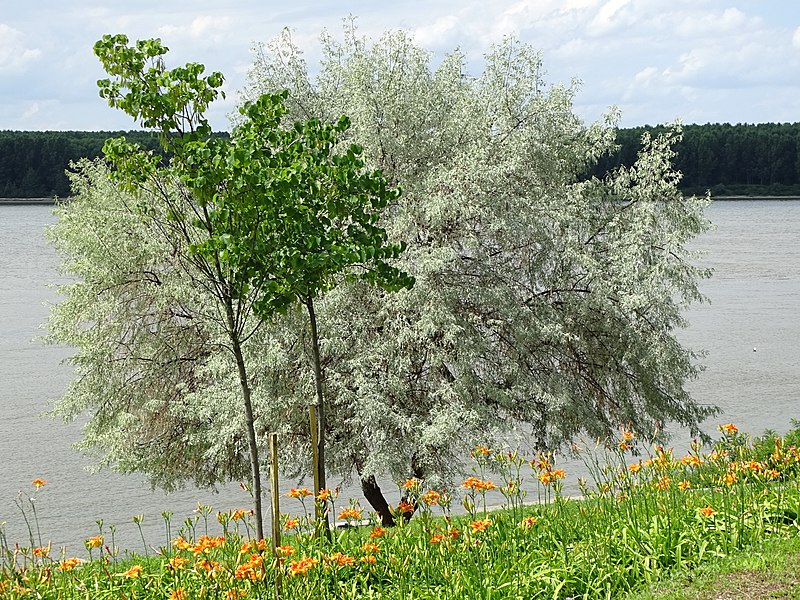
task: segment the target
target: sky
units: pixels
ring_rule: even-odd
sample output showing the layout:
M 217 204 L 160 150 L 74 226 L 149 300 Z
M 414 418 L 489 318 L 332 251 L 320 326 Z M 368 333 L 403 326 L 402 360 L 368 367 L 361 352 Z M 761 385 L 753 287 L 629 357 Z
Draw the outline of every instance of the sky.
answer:
M 124 130 L 137 128 L 127 115 L 108 107 L 97 93 L 96 80 L 105 76 L 91 47 L 105 33 L 125 33 L 131 40 L 158 37 L 169 47 L 168 68 L 193 60 L 225 74 L 227 99 L 209 109 L 213 129 L 229 129 L 228 116 L 236 109 L 237 93 L 246 83 L 254 45 L 268 42 L 288 27 L 312 69 L 320 57 L 319 36 L 324 29 L 341 38 L 343 18 L 356 15 L 360 33 L 376 40 L 388 29 L 409 30 L 418 44 L 431 52 L 433 64 L 457 47 L 467 54 L 470 73 L 477 75 L 482 71 L 482 55 L 509 34 L 541 51 L 548 83 L 582 82 L 573 108 L 586 123 L 601 119 L 611 106 L 620 108 L 622 127 L 664 123 L 755 123 L 800 121 L 800 0 L 412 0 L 355 0 L 350 2 L 247 0 L 138 0 L 134 1 L 40 0 L 25 2 L 2 1 L 0 16 L 0 130 Z

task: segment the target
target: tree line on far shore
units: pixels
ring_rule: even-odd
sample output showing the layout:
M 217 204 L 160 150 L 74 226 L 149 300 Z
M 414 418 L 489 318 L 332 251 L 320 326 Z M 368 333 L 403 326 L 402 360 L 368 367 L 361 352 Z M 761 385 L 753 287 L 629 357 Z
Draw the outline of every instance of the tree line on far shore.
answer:
M 713 196 L 783 196 L 800 194 L 800 123 L 726 124 L 684 125 L 684 138 L 675 145 L 674 167 L 684 175 L 679 187 L 686 194 L 703 194 L 709 189 Z M 601 158 L 592 175 L 601 176 L 609 170 L 622 165 L 630 166 L 635 160 L 642 136 L 646 131 L 655 134 L 666 131 L 666 126 L 619 129 L 617 133 L 618 153 Z
M 684 126 L 684 139 L 676 144 L 675 168 L 684 175 L 679 188 L 686 194 L 702 194 L 710 190 L 714 196 L 739 195 L 800 195 L 800 123 L 766 124 L 712 124 Z M 130 140 L 152 149 L 159 147 L 156 137 L 145 131 L 116 132 L 60 131 L 0 131 L 0 198 L 66 197 L 70 195 L 69 181 L 65 173 L 72 161 L 100 156 L 105 139 L 124 135 Z M 591 175 L 600 176 L 621 165 L 631 166 L 639 150 L 642 134 L 646 132 L 657 133 L 664 130 L 663 125 L 619 129 L 617 133 L 618 152 L 601 158 Z

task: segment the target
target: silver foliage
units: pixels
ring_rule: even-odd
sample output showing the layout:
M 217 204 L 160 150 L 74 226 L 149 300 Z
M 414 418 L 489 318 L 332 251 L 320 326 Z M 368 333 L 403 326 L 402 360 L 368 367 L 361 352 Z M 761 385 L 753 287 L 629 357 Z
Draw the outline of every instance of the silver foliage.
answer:
M 331 291 L 320 308 L 333 439 L 329 452 L 340 471 L 401 476 L 447 477 L 457 471 L 467 446 L 523 423 L 532 447 L 554 448 L 578 435 L 607 436 L 623 426 L 651 435 L 667 420 L 694 428 L 713 410 L 695 403 L 683 385 L 698 373 L 697 357 L 678 343 L 674 330 L 684 325 L 681 308 L 701 298 L 696 281 L 709 274 L 697 265 L 686 244 L 709 226 L 703 215 L 706 198 L 683 198 L 676 187 L 681 175 L 671 168 L 671 145 L 680 134 L 679 128 L 658 139 L 646 138 L 637 164 L 601 179 L 584 176 L 595 160 L 612 149 L 617 115 L 612 111 L 605 122 L 585 126 L 571 108 L 576 86 L 545 84 L 540 53 L 509 38 L 491 50 L 479 76 L 467 74 L 465 57 L 456 50 L 438 64 L 403 31 L 388 32 L 378 42 L 361 37 L 352 21 L 345 21 L 343 41 L 322 34 L 323 60 L 313 74 L 287 32 L 266 46 L 256 47 L 249 95 L 286 87 L 294 118 L 351 116 L 353 140 L 364 146 L 367 158 L 405 191 L 385 223 L 393 238 L 410 244 L 399 266 L 416 277 L 414 289 L 389 296 L 356 284 Z

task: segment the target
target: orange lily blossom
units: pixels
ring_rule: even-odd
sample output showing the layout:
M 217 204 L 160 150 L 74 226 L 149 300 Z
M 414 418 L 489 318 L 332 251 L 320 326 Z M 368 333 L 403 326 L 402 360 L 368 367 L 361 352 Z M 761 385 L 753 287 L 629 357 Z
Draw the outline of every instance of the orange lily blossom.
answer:
M 82 559 L 75 557 L 67 558 L 62 561 L 59 566 L 59 570 L 65 571 L 69 571 L 73 569 L 82 563 Z
M 121 575 L 128 578 L 139 578 L 144 570 L 141 565 L 134 565 Z
M 305 486 L 304 486 L 300 488 L 291 488 L 289 492 L 288 491 L 286 495 L 290 498 L 297 499 L 301 499 L 314 494 Z
M 363 515 L 361 511 L 356 508 L 351 506 L 341 510 L 338 516 L 338 519 L 343 520 L 358 520 L 362 519 Z
M 485 518 L 485 519 L 474 521 L 470 524 L 472 528 L 473 533 L 484 532 L 491 526 L 492 522 L 489 518 Z
M 705 507 L 698 509 L 699 514 L 700 514 L 705 517 L 710 517 L 716 514 L 716 510 L 713 508 L 709 506 L 705 506 Z
M 430 490 L 422 494 L 421 498 L 425 504 L 430 506 L 437 504 L 441 497 L 440 493 L 434 490 Z
M 408 502 L 402 499 L 397 506 L 397 511 L 404 514 L 413 513 L 415 509 L 413 505 Z
M 319 560 L 310 557 L 306 557 L 298 561 L 294 561 L 289 564 L 289 568 L 292 575 L 301 575 L 303 576 L 307 574 L 309 570 L 319 563 Z
M 97 535 L 99 536 L 94 536 L 86 540 L 85 540 L 84 544 L 88 550 L 90 548 L 95 548 L 99 547 L 103 545 L 104 539 L 102 535 Z

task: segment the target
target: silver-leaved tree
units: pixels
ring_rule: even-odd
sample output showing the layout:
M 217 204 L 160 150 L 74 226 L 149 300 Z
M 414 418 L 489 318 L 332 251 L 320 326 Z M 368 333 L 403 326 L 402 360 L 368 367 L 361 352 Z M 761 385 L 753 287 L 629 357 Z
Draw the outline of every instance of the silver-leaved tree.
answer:
M 616 115 L 612 112 L 605 122 L 587 126 L 573 112 L 574 87 L 548 86 L 543 80 L 540 54 L 510 39 L 490 49 L 481 75 L 468 75 L 465 56 L 453 51 L 438 64 L 404 32 L 391 32 L 374 42 L 359 35 L 352 21 L 346 22 L 343 42 L 323 33 L 321 65 L 310 70 L 288 32 L 257 50 L 248 93 L 287 88 L 292 117 L 327 119 L 343 113 L 352 117 L 351 140 L 363 147 L 367 163 L 403 187 L 404 195 L 384 220 L 391 239 L 409 242 L 399 266 L 417 279 L 413 289 L 393 296 L 358 283 L 338 288 L 327 295 L 318 312 L 327 334 L 322 344 L 329 412 L 329 463 L 339 474 L 357 473 L 366 497 L 388 524 L 393 517 L 375 477 L 390 475 L 396 480 L 414 476 L 435 484 L 457 473 L 469 444 L 521 424 L 535 449 L 552 449 L 582 434 L 605 437 L 626 426 L 648 436 L 670 421 L 695 429 L 714 409 L 694 402 L 684 384 L 698 373 L 697 356 L 678 342 L 674 331 L 684 325 L 682 308 L 701 297 L 696 283 L 709 273 L 698 266 L 686 244 L 709 227 L 703 214 L 706 198 L 684 198 L 677 187 L 681 175 L 671 168 L 672 146 L 680 132 L 644 139 L 637 163 L 598 179 L 587 175 L 598 157 L 614 149 Z M 282 390 L 289 397 L 301 395 L 305 386 L 299 380 L 297 390 Z M 303 359 L 289 350 L 284 355 L 293 365 Z

